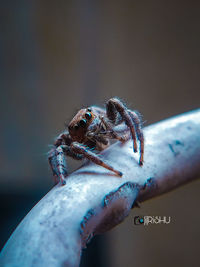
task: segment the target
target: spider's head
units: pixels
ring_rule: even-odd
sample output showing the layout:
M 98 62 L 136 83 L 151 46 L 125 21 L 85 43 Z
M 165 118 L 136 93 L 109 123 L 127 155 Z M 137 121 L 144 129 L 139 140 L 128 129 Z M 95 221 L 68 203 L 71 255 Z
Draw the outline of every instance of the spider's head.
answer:
M 82 142 L 89 126 L 92 122 L 94 120 L 95 116 L 92 112 L 91 108 L 85 108 L 87 109 L 82 109 L 79 111 L 68 125 L 69 133 L 74 141 Z

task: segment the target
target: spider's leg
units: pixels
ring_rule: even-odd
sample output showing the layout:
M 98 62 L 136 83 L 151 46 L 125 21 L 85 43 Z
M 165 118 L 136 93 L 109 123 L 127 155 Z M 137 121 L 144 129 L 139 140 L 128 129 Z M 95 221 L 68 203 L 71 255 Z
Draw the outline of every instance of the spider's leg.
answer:
M 55 180 L 61 179 L 59 180 L 64 184 L 65 182 L 64 177 L 68 176 L 67 175 L 67 168 L 64 156 L 63 148 L 59 146 L 63 145 L 67 145 L 66 144 L 70 145 L 71 141 L 71 138 L 68 132 L 66 131 L 62 133 L 56 138 L 56 139 L 54 143 L 54 148 L 50 151 L 49 152 L 48 160 L 52 170 Z
M 141 127 L 141 121 L 140 116 L 137 112 L 129 110 L 130 111 L 128 111 L 132 119 L 135 126 L 137 137 L 140 143 L 140 157 L 139 164 L 142 165 L 143 165 L 144 157 L 144 137 Z
M 73 142 L 71 145 L 71 148 L 74 153 L 80 154 L 82 155 L 93 162 L 113 172 L 117 174 L 117 175 L 121 177 L 122 175 L 122 173 L 121 172 L 116 170 L 111 166 L 109 165 L 99 158 L 99 156 L 94 153 L 86 148 L 85 146 L 77 142 Z
M 123 142 L 127 141 L 128 137 L 128 135 L 124 136 L 120 136 L 113 128 L 113 125 L 104 119 L 104 117 L 100 117 L 101 120 L 104 125 L 105 125 L 107 132 L 110 137 L 111 138 L 116 139 L 122 142 Z
M 132 136 L 133 142 L 134 152 L 137 152 L 137 146 L 135 129 L 133 121 L 128 111 L 128 110 L 120 100 L 116 98 L 112 98 L 107 102 L 106 107 L 107 112 L 107 116 L 112 122 L 116 124 L 117 122 L 117 111 L 121 116 L 121 118 L 125 121 L 126 125 L 130 128 L 130 131 Z
M 72 141 L 71 137 L 67 131 L 66 131 L 62 133 L 56 138 L 56 139 L 54 143 L 55 146 L 57 147 L 61 145 L 68 145 L 68 146 L 70 145 Z
M 65 179 L 67 175 L 67 167 L 64 152 L 62 146 L 63 145 L 56 147 L 49 152 L 49 158 L 48 156 L 49 163 L 52 169 L 53 173 L 54 176 L 58 177 L 60 181 L 64 186 L 65 182 L 66 184 Z
M 65 179 L 68 175 L 67 170 L 67 165 L 65 157 L 67 155 L 79 160 L 83 158 L 82 155 L 78 155 L 72 152 L 69 146 L 65 145 L 61 145 L 56 148 L 56 147 L 49 152 L 49 163 L 52 169 L 53 173 L 54 176 L 58 177 L 61 182 L 64 186 L 65 182 L 66 184 Z
M 92 111 L 93 112 L 96 114 L 100 115 L 101 116 L 105 116 L 106 114 L 106 110 L 104 108 L 97 106 L 91 106 L 90 108 Z

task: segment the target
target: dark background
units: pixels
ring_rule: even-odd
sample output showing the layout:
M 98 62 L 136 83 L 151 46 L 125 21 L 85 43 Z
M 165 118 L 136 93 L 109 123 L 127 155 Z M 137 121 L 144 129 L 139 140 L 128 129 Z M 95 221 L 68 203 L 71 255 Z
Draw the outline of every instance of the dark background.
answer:
M 164 1 L 160 0 L 138 1 L 63 1 L 39 1 L 27 0 L 11 1 L 0 1 L 0 47 L 1 57 L 0 61 L 1 115 L 0 162 L 0 177 L 1 235 L 0 242 L 2 247 L 16 226 L 41 197 L 49 191 L 53 185 L 51 174 L 47 161 L 47 153 L 56 136 L 64 129 L 64 122 L 69 121 L 81 107 L 95 104 L 103 106 L 107 99 L 117 96 L 127 102 L 130 108 L 137 109 L 143 114 L 146 125 L 168 117 L 194 109 L 199 107 L 200 89 L 200 6 L 199 1 Z M 199 206 L 200 202 L 199 190 L 200 182 L 196 181 L 177 190 L 143 204 L 141 209 L 134 209 L 123 223 L 108 233 L 92 241 L 82 260 L 82 266 L 109 266 L 113 267 L 150 266 L 199 266 L 200 226 Z M 137 226 L 133 225 L 133 217 L 138 214 L 145 215 L 160 215 L 171 216 L 172 221 L 169 225 Z M 78 165 L 69 159 L 69 165 L 74 169 Z

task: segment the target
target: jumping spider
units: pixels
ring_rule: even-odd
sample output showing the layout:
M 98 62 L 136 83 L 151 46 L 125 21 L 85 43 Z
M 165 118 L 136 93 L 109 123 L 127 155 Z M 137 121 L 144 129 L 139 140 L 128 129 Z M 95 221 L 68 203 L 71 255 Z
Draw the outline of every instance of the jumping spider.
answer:
M 78 112 L 69 124 L 68 129 L 58 136 L 54 144 L 54 148 L 49 153 L 49 162 L 53 172 L 53 174 L 64 186 L 67 175 L 67 166 L 65 157 L 69 156 L 75 159 L 80 160 L 86 158 L 99 165 L 113 172 L 119 176 L 122 176 L 122 173 L 106 163 L 95 153 L 91 150 L 101 151 L 110 145 L 109 139 L 116 139 L 124 143 L 129 137 L 126 133 L 129 129 L 133 140 L 133 148 L 134 152 L 137 152 L 137 144 L 136 139 L 138 139 L 140 143 L 140 155 L 139 164 L 143 165 L 144 143 L 143 133 L 141 129 L 141 124 L 140 115 L 135 111 L 127 109 L 123 103 L 118 98 L 111 98 L 106 104 L 106 109 L 101 108 L 94 106 L 82 109 Z M 124 121 L 127 126 L 125 131 L 123 129 L 123 136 L 120 135 L 120 130 L 115 130 L 114 127 L 123 123 Z

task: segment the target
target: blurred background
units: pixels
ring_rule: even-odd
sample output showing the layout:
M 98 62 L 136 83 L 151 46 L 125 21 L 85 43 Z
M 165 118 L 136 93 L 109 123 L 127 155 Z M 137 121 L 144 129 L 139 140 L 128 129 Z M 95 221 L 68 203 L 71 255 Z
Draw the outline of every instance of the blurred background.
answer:
M 80 108 L 94 104 L 102 106 L 110 97 L 117 96 L 127 102 L 130 108 L 140 110 L 147 125 L 165 118 L 194 109 L 199 108 L 200 88 L 200 1 L 165 1 L 161 0 L 137 1 L 100 1 L 96 0 L 80 1 L 57 1 L 9 0 L 0 2 L 0 46 L 1 58 L 0 62 L 1 116 L 0 182 L 1 232 L 0 245 L 3 246 L 15 228 L 27 213 L 53 186 L 52 176 L 47 160 L 47 153 L 56 136 L 64 129 L 64 122 L 69 122 Z M 200 228 L 200 216 L 199 211 L 200 197 L 199 192 L 200 182 L 196 181 L 177 190 L 142 204 L 141 209 L 134 209 L 124 222 L 108 233 L 93 239 L 83 254 L 81 266 L 129 267 L 134 266 L 144 267 L 149 266 L 199 266 Z M 159 215 L 172 216 L 170 225 L 135 226 L 133 222 L 134 216 L 139 215 Z M 78 166 L 74 161 L 68 160 L 72 170 Z

